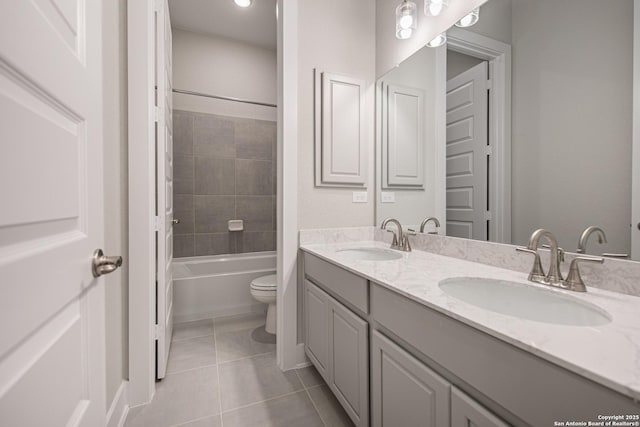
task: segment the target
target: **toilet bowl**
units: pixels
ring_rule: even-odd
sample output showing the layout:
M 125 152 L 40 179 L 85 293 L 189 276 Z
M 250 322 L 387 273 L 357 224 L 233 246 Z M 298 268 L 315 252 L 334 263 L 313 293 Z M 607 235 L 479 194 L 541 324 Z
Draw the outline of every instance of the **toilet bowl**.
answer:
M 276 334 L 276 291 L 277 287 L 276 282 L 276 274 L 258 277 L 252 281 L 250 287 L 250 291 L 253 298 L 260 302 L 268 304 L 268 306 L 265 327 L 265 331 L 271 334 Z

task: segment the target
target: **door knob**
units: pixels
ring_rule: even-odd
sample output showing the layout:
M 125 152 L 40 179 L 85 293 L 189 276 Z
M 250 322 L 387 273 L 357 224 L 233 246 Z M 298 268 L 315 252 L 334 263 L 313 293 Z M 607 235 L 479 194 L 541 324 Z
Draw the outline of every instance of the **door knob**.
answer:
M 121 256 L 105 256 L 102 249 L 96 249 L 93 255 L 92 260 L 92 272 L 94 277 L 98 277 L 107 274 L 111 273 L 115 270 L 122 265 L 123 260 Z
M 178 219 L 173 219 L 172 222 L 173 225 L 176 225 L 180 223 L 180 220 Z

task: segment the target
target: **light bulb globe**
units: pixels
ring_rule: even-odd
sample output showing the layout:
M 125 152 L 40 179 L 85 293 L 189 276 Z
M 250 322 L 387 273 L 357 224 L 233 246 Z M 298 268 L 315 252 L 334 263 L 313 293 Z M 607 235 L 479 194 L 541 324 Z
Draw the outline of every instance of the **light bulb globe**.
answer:
M 254 0 L 234 0 L 234 3 L 238 6 L 244 8 L 246 8 L 252 5 L 253 1 Z

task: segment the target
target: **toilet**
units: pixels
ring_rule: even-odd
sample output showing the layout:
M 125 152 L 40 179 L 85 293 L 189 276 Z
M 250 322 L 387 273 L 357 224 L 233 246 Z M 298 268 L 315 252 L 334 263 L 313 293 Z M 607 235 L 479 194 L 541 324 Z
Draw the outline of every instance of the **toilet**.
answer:
M 276 334 L 276 291 L 277 287 L 276 282 L 276 274 L 271 275 L 262 276 L 253 280 L 250 286 L 250 291 L 253 298 L 260 302 L 268 304 L 267 314 L 266 318 L 265 331 L 271 334 Z

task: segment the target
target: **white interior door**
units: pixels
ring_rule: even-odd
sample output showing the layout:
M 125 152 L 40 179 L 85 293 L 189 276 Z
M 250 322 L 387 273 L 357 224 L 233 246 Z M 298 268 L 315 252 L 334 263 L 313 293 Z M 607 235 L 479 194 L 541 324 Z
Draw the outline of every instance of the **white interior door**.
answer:
M 1 1 L 0 7 L 0 183 L 0 338 L 0 426 L 100 426 L 105 424 L 105 381 L 104 280 L 92 276 L 91 261 L 93 252 L 104 243 L 103 207 L 102 52 L 101 1 L 50 0 L 46 1 Z
M 173 167 L 172 123 L 172 36 L 168 4 L 168 0 L 163 0 L 157 14 L 156 74 L 158 118 L 157 123 L 157 183 L 156 210 L 158 218 L 157 247 L 157 351 L 156 358 L 158 378 L 164 378 L 167 364 L 172 335 L 173 313 L 173 294 L 172 265 L 173 243 Z
M 488 62 L 483 62 L 447 81 L 446 110 L 446 227 L 448 236 L 487 240 L 488 236 L 488 221 L 490 217 L 488 205 L 488 98 Z

